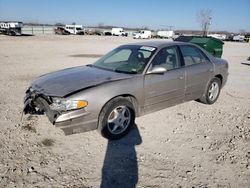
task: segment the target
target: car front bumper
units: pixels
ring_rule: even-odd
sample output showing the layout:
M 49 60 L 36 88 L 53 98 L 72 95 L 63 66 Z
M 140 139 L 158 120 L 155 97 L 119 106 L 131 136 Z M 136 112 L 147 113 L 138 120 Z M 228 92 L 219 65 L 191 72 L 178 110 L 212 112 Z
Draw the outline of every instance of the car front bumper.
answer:
M 45 113 L 51 123 L 57 127 L 62 129 L 64 131 L 65 135 L 68 135 L 76 133 L 84 132 L 92 130 L 97 129 L 97 126 L 98 120 L 94 118 L 93 117 L 89 111 L 88 113 L 85 109 L 73 110 L 64 112 L 60 112 L 52 109 L 51 108 L 50 106 L 51 102 L 50 98 L 42 94 L 40 94 L 30 89 L 26 91 L 26 95 L 24 99 L 24 108 L 23 110 L 25 114 L 34 114 L 41 115 Z

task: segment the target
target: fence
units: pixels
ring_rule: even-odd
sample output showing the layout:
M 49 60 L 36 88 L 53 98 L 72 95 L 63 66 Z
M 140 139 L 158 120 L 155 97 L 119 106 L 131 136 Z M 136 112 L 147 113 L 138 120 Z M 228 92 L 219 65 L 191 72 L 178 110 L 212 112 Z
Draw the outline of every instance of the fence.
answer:
M 39 34 L 54 34 L 54 27 L 52 26 L 33 26 L 27 25 L 23 27 L 22 28 L 22 34 L 34 35 Z

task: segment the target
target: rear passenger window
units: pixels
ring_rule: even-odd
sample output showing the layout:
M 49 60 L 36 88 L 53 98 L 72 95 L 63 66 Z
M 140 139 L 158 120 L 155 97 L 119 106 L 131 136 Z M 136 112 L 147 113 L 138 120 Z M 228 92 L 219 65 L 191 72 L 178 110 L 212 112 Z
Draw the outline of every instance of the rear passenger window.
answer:
M 200 51 L 200 50 L 192 46 L 180 46 L 180 49 L 182 53 L 184 60 L 185 66 L 189 66 L 192 65 L 197 64 L 208 61 L 208 58 L 203 55 Z

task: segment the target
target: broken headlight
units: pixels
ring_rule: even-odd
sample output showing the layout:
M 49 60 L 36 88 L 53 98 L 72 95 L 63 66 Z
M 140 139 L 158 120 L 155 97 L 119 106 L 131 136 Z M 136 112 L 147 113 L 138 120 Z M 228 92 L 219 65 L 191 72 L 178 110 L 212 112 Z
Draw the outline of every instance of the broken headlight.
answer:
M 51 105 L 50 104 L 51 109 L 61 111 L 67 111 L 71 110 L 80 109 L 86 107 L 88 104 L 88 102 L 83 100 L 69 100 L 61 98 L 52 98 L 52 102 L 53 101 Z

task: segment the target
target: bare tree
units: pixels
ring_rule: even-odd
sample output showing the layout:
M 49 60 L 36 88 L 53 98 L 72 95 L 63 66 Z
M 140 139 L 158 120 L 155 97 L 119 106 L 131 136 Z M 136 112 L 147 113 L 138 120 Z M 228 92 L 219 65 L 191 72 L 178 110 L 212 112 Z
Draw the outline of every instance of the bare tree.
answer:
M 197 20 L 199 23 L 201 27 L 203 35 L 206 36 L 207 36 L 209 28 L 209 27 L 211 24 L 211 19 L 212 19 L 211 15 L 212 11 L 209 9 L 204 9 L 200 10 L 197 14 Z

